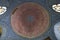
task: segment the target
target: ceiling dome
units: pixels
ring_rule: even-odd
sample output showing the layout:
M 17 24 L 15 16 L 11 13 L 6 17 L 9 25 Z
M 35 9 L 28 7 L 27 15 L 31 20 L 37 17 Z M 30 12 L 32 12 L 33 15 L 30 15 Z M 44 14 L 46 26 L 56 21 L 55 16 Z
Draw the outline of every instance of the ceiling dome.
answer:
M 16 7 L 12 13 L 11 18 L 11 24 L 12 28 L 16 34 L 17 33 L 19 35 L 20 35 L 24 37 L 32 38 L 43 34 L 47 29 L 49 25 L 49 15 L 47 11 L 40 5 L 36 3 L 28 2 L 29 3 L 24 3 L 19 5 L 19 6 Z

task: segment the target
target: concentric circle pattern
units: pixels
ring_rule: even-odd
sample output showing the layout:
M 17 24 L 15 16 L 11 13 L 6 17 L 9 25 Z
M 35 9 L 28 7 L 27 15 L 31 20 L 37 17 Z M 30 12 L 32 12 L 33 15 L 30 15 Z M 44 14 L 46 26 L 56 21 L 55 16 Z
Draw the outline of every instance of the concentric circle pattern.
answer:
M 24 3 L 15 8 L 11 16 L 11 24 L 12 28 L 14 31 L 15 32 L 19 35 L 22 35 L 20 36 L 31 38 L 42 35 L 48 28 L 49 24 L 49 15 L 47 11 L 40 5 L 36 3 L 28 2 L 29 3 Z

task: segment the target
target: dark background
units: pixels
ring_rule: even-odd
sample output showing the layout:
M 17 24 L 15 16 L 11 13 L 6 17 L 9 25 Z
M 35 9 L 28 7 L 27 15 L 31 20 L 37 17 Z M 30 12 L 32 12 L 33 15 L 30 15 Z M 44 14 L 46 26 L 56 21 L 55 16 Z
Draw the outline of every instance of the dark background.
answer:
M 2 15 L 0 15 L 0 25 L 2 25 L 2 29 L 3 29 L 3 34 L 1 35 L 2 37 L 1 37 L 1 40 L 44 40 L 45 38 L 50 37 L 51 38 L 51 40 L 57 40 L 54 33 L 54 26 L 57 22 L 60 22 L 60 13 L 58 13 L 53 10 L 52 7 L 53 4 L 57 4 L 60 3 L 60 0 L 0 0 L 0 4 L 1 6 L 6 6 L 7 7 L 7 11 L 5 12 L 5 14 Z M 16 33 L 14 33 L 14 31 L 12 30 L 12 28 L 11 28 L 11 24 L 10 24 L 10 17 L 11 17 L 11 14 L 13 12 L 14 8 L 18 5 L 22 4 L 22 3 L 25 3 L 25 2 L 34 2 L 39 4 L 42 5 L 49 12 L 49 15 L 50 15 L 50 25 L 49 25 L 49 29 L 44 34 L 36 38 L 32 38 L 32 39 L 25 38 L 18 35 Z M 3 28 L 5 28 L 3 29 Z M 4 29 L 6 29 L 4 30 Z M 6 31 L 6 32 L 5 32 Z M 3 36 L 2 35 L 3 35 Z

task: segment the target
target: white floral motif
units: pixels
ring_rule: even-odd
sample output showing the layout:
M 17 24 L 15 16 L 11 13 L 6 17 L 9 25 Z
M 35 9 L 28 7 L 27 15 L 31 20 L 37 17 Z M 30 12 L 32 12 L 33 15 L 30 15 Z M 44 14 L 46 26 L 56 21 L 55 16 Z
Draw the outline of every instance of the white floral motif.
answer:
M 58 5 L 52 5 L 53 10 L 57 11 L 55 12 L 60 12 L 60 4 L 56 4 Z
M 7 10 L 7 8 L 3 6 L 4 7 L 0 6 L 0 15 L 4 14 Z

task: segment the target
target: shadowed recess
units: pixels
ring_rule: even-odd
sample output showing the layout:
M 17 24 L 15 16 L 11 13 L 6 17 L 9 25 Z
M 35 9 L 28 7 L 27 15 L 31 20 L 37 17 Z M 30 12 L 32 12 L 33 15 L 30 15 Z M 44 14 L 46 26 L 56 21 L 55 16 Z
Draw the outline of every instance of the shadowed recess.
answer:
M 2 27 L 0 27 L 0 38 L 2 34 Z

